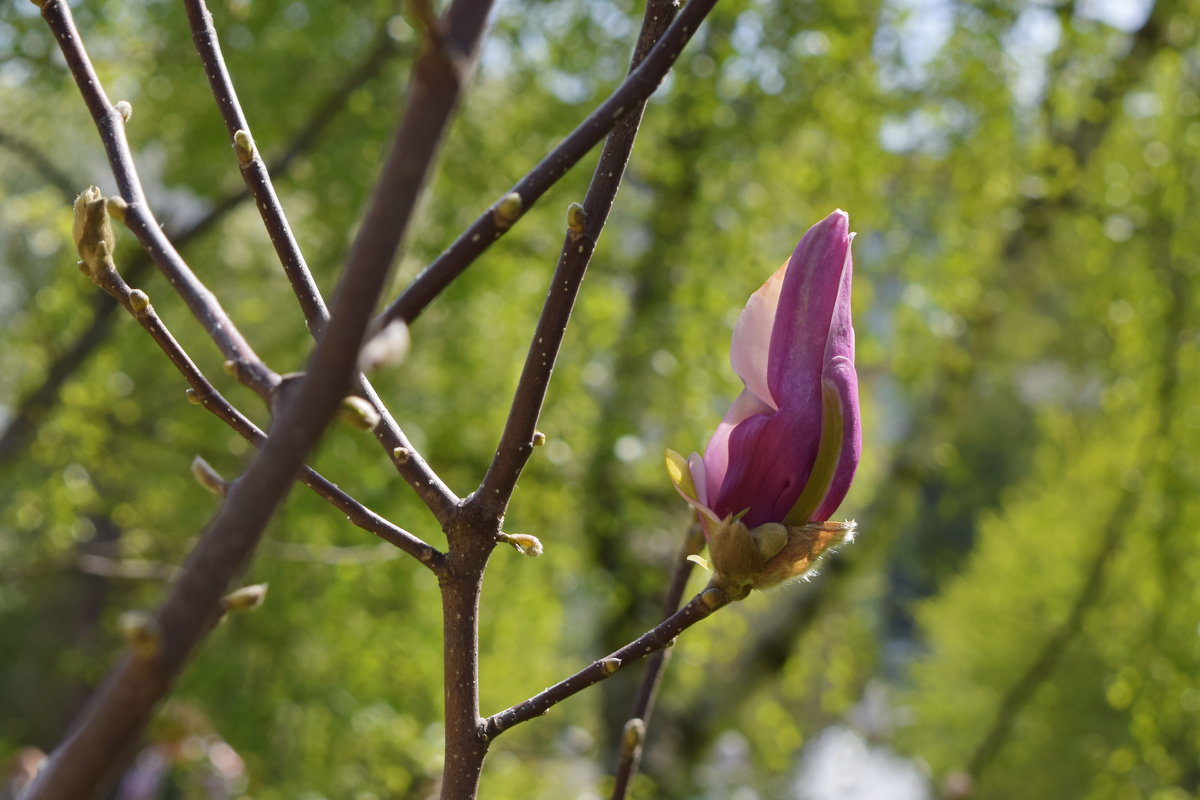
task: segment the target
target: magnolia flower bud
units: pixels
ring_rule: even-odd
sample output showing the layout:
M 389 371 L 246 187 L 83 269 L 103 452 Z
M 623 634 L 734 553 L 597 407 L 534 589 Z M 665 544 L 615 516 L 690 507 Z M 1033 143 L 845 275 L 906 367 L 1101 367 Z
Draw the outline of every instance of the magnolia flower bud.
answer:
M 734 329 L 730 361 L 744 386 L 709 442 L 703 457 L 667 452 L 667 471 L 680 494 L 698 511 L 708 541 L 711 563 L 692 557 L 713 571 L 712 583 L 735 599 L 805 573 L 823 552 L 852 536 L 855 524 L 827 522 L 847 492 L 859 460 L 861 436 L 850 302 L 852 265 L 848 216 L 837 210 L 806 233 L 789 260 L 748 301 Z

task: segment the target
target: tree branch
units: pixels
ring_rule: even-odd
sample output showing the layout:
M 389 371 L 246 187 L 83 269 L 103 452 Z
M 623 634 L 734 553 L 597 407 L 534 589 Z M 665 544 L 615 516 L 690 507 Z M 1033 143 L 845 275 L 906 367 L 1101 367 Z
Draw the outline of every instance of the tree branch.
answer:
M 26 800 L 89 797 L 119 755 L 142 730 L 152 710 L 217 617 L 218 601 L 233 576 L 245 564 L 307 455 L 334 414 L 349 385 L 372 307 L 377 301 L 461 90 L 462 83 L 472 66 L 490 6 L 486 0 L 457 0 L 447 12 L 445 34 L 428 48 L 417 65 L 408 102 L 339 286 L 330 320 L 319 341 L 293 399 L 283 403 L 264 446 L 241 479 L 233 483 L 219 512 L 208 526 L 151 625 L 157 647 L 153 655 L 131 653 L 124 658 L 90 702 L 69 738 L 57 749 L 26 794 Z M 47 0 L 42 10 L 66 50 L 79 40 L 64 0 Z M 104 136 L 119 117 L 108 115 L 109 105 L 95 82 L 96 93 L 84 93 L 98 121 L 111 121 L 101 129 Z M 123 191 L 133 192 L 126 149 L 119 146 L 113 170 L 123 172 Z M 86 59 L 81 48 L 68 57 L 74 73 Z
M 533 448 L 533 434 L 578 291 L 622 179 L 640 123 L 645 101 L 640 101 L 620 118 L 605 144 L 578 216 L 572 220 L 525 362 L 497 451 L 475 499 L 489 514 L 502 515 Z M 653 47 L 635 53 L 629 81 L 662 64 L 668 69 L 717 0 L 691 0 Z M 642 31 L 651 42 L 662 21 L 669 19 L 674 7 L 670 0 L 650 0 Z M 649 54 L 638 64 L 638 58 L 648 50 Z
M 211 15 L 203 0 L 184 0 L 195 44 L 238 159 L 240 171 L 248 189 L 255 201 L 278 257 L 296 296 L 311 334 L 316 338 L 328 322 L 329 312 L 295 238 L 273 185 L 269 171 L 260 156 L 230 77 Z M 397 470 L 414 489 L 440 522 L 445 523 L 460 500 L 430 467 L 401 429 L 364 376 L 359 376 L 357 392 L 369 401 L 380 416 L 381 422 L 375 429 L 375 434 Z M 381 31 L 377 48 L 386 47 L 387 33 Z M 239 135 L 247 138 L 239 142 Z
M 70 345 L 50 365 L 42 382 L 19 401 L 0 438 L 0 464 L 14 460 L 59 398 L 59 391 L 67 379 L 106 339 L 111 327 L 111 319 L 119 305 L 107 294 L 97 294 L 92 310 L 92 321 Z M 311 113 L 307 122 L 292 138 L 288 145 L 268 166 L 269 172 L 278 175 L 311 149 L 330 122 L 343 110 L 350 94 L 377 74 L 395 49 L 385 44 L 387 34 L 381 34 L 380 42 Z M 178 250 L 210 230 L 229 213 L 251 196 L 247 189 L 228 192 L 199 218 L 177 232 L 167 234 Z M 137 283 L 151 262 L 146 250 L 138 250 L 129 260 L 124 274 L 129 282 Z M 69 203 L 74 199 L 78 187 L 70 187 L 64 192 Z
M 690 0 L 679 13 L 677 22 L 666 31 L 638 68 L 630 73 L 623 83 L 533 169 L 481 215 L 401 293 L 375 321 L 371 330 L 381 330 L 396 319 L 411 324 L 434 299 L 522 216 L 597 143 L 620 122 L 636 112 L 657 87 L 717 0 Z M 496 213 L 505 199 L 515 194 L 520 199 L 514 215 Z
M 260 360 L 229 318 L 217 299 L 196 277 L 164 234 L 149 207 L 126 139 L 124 118 L 108 99 L 86 51 L 67 4 L 61 0 L 46 0 L 41 7 L 41 12 L 56 40 L 97 127 L 121 195 L 127 204 L 125 222 L 225 356 L 243 366 L 239 373 L 250 387 L 266 398 L 278 379 Z
M 630 716 L 625 726 L 618 753 L 618 761 L 614 775 L 614 786 L 610 800 L 624 800 L 640 765 L 644 742 L 659 684 L 671 650 L 663 649 L 652 654 L 648 659 Z M 697 554 L 704 548 L 705 540 L 699 524 L 694 523 L 690 526 L 679 552 L 670 582 L 663 601 L 663 619 L 668 619 L 678 611 L 693 565 L 688 556 Z
M 610 677 L 624 667 L 673 644 L 675 637 L 731 601 L 720 589 L 710 587 L 694 597 L 684 607 L 644 634 L 606 657 L 595 662 L 566 679 L 521 703 L 483 720 L 483 734 L 489 741 L 516 725 L 545 714 L 549 709 L 586 688 Z

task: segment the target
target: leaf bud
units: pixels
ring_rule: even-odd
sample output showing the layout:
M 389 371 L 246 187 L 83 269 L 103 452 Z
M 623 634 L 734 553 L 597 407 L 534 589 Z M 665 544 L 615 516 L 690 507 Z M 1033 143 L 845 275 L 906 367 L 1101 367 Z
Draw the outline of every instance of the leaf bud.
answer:
M 245 165 L 249 163 L 257 156 L 256 145 L 250 133 L 243 129 L 239 129 L 234 133 L 233 140 L 233 147 L 240 165 Z
M 106 209 L 109 215 L 121 222 L 125 222 L 126 218 L 126 214 L 129 204 L 120 196 L 119 195 L 106 198 Z
M 408 448 L 402 447 L 395 447 L 392 451 L 393 458 L 397 464 L 405 464 L 410 460 L 412 452 Z
M 539 539 L 531 535 L 525 534 L 510 534 L 501 532 L 499 535 L 500 540 L 506 542 L 514 547 L 517 551 L 526 556 L 535 558 L 543 554 L 543 547 Z
M 189 403 L 196 405 L 203 405 L 203 400 L 194 388 L 189 388 L 185 391 L 185 395 Z
M 129 305 L 132 311 L 136 314 L 140 314 L 146 311 L 150 306 L 150 301 L 148 295 L 143 291 L 139 289 L 134 289 L 129 292 L 128 299 Z
M 362 430 L 372 430 L 380 423 L 380 415 L 368 401 L 355 395 L 351 395 L 343 398 L 339 412 L 340 418 L 356 428 Z
M 602 669 L 606 675 L 611 675 L 616 673 L 622 666 L 622 660 L 614 657 L 610 657 L 601 660 L 600 662 Z
M 214 494 L 223 497 L 227 492 L 229 483 L 204 459 L 198 455 L 191 461 L 191 471 L 193 476 L 200 485 Z
M 644 720 L 640 718 L 631 718 L 624 724 L 622 735 L 622 746 L 627 752 L 635 749 L 644 741 L 646 728 Z
M 546 435 L 540 431 L 535 431 L 532 438 L 532 447 L 540 447 L 546 444 Z
M 122 613 L 118 619 L 118 628 L 124 641 L 131 650 L 136 658 L 143 660 L 149 660 L 157 655 L 161 647 L 161 634 L 156 618 L 150 612 L 143 610 L 131 610 Z
M 567 213 L 567 224 L 569 233 L 572 239 L 578 239 L 583 233 L 587 218 L 587 214 L 582 205 L 578 203 L 571 203 L 568 208 Z
M 511 192 L 500 199 L 494 207 L 492 213 L 494 222 L 499 230 L 507 230 L 521 215 L 523 211 L 523 201 L 519 193 Z
M 94 279 L 107 269 L 111 269 L 112 265 L 111 257 L 114 250 L 115 241 L 107 211 L 107 205 L 99 188 L 94 185 L 84 190 L 74 202 L 73 236 L 81 261 L 81 269 Z
M 258 608 L 264 602 L 268 587 L 268 583 L 261 583 L 240 588 L 222 598 L 220 602 L 220 609 L 225 612 L 248 610 Z
M 127 100 L 121 100 L 115 104 L 114 109 L 121 115 L 123 122 L 129 122 L 133 112 L 132 106 Z
M 407 325 L 401 320 L 397 319 L 369 339 L 360 352 L 358 362 L 359 371 L 368 372 L 380 366 L 396 364 L 403 360 L 409 349 L 410 339 Z

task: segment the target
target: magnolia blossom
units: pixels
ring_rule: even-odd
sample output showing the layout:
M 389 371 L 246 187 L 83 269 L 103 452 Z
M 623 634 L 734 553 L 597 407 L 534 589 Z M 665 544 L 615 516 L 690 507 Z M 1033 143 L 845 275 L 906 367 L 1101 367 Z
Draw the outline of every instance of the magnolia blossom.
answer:
M 734 329 L 730 363 L 745 385 L 713 435 L 703 456 L 694 453 L 687 459 L 669 450 L 666 464 L 679 491 L 700 513 L 709 545 L 714 584 L 741 598 L 752 588 L 765 588 L 806 572 L 821 552 L 853 535 L 854 523 L 828 523 L 848 490 L 860 457 L 861 439 L 850 302 L 852 267 L 848 215 L 839 209 L 809 230 L 786 263 L 751 296 Z

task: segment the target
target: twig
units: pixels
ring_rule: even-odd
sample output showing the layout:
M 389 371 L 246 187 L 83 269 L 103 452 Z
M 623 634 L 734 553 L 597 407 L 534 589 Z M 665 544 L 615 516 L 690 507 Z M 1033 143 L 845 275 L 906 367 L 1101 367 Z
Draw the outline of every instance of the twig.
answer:
M 97 294 L 92 311 L 92 321 L 68 347 L 48 367 L 45 380 L 18 402 L 0 438 L 0 463 L 14 460 L 58 399 L 62 384 L 106 339 L 111 327 L 111 319 L 119 305 L 107 294 Z M 394 48 L 387 45 L 385 34 L 381 41 L 311 113 L 307 122 L 292 138 L 286 148 L 269 163 L 268 172 L 279 175 L 318 141 L 321 133 L 343 108 L 352 92 L 377 74 Z M 199 218 L 176 232 L 167 231 L 178 250 L 211 229 L 230 212 L 250 197 L 248 190 L 240 189 L 225 194 Z M 129 260 L 125 270 L 125 278 L 135 285 L 151 262 L 146 250 L 138 250 Z M 67 201 L 73 200 L 78 187 L 72 187 L 66 193 Z
M 640 765 L 646 730 L 649 724 L 658 687 L 670 653 L 667 648 L 653 654 L 648 658 L 638 691 L 618 752 L 618 761 L 614 776 L 614 786 L 610 800 L 624 800 Z M 668 620 L 678 609 L 694 564 L 687 557 L 699 553 L 704 545 L 704 536 L 698 524 L 693 524 L 689 529 L 676 561 L 676 565 L 663 601 L 663 617 Z
M 211 14 L 202 0 L 183 0 L 192 33 L 192 37 L 230 137 L 244 181 L 255 201 L 272 243 L 301 306 L 306 323 L 313 334 L 318 334 L 328 319 L 328 311 L 299 247 L 251 133 L 249 124 L 243 112 L 223 57 Z
M 283 402 L 270 435 L 247 471 L 229 490 L 222 508 L 208 526 L 152 623 L 159 641 L 154 656 L 128 654 L 96 693 L 66 741 L 55 752 L 26 794 L 25 800 L 86 797 L 93 792 L 122 751 L 139 735 L 153 709 L 218 615 L 218 602 L 233 576 L 245 564 L 307 455 L 333 416 L 350 382 L 370 312 L 379 296 L 458 97 L 463 79 L 472 65 L 489 8 L 488 3 L 459 1 L 447 13 L 446 41 L 455 51 L 440 46 L 427 50 L 418 65 L 408 103 L 338 289 L 330 320 L 291 401 Z M 79 40 L 64 0 L 47 0 L 41 10 L 65 49 L 74 48 Z M 98 120 L 116 121 L 106 116 L 110 107 L 102 94 L 84 92 L 91 108 L 98 97 L 104 103 L 92 111 Z M 80 50 L 67 58 L 74 72 L 87 61 Z M 114 160 L 114 171 L 123 171 L 124 161 Z M 452 68 L 445 73 L 436 68 L 441 62 Z
M 566 679 L 521 703 L 483 720 L 482 733 L 489 741 L 516 725 L 545 714 L 549 709 L 586 688 L 610 677 L 624 667 L 673 644 L 675 637 L 728 603 L 729 599 L 721 590 L 710 587 L 694 597 L 684 607 L 644 634 L 606 657 L 595 662 Z
M 230 77 L 211 15 L 203 0 L 184 0 L 195 44 L 237 156 L 240 170 L 247 187 L 254 199 L 274 247 L 299 303 L 308 329 L 314 337 L 318 337 L 329 320 L 329 312 L 295 238 L 275 190 L 267 167 L 260 156 Z M 397 470 L 416 491 L 440 522 L 446 522 L 460 500 L 431 468 L 405 435 L 365 377 L 359 375 L 357 392 L 369 401 L 382 421 L 375 429 L 375 434 Z M 387 46 L 387 33 L 381 32 L 377 49 Z
M 498 448 L 476 497 L 482 508 L 502 515 L 533 448 L 532 439 L 554 366 L 581 283 L 623 177 L 644 108 L 644 99 L 621 117 L 605 144 L 582 205 L 570 227 L 530 346 Z M 668 68 L 717 0 L 691 0 L 637 67 L 632 70 L 629 81 L 662 62 Z M 643 31 L 651 42 L 661 18 L 669 19 L 673 4 L 667 0 L 650 0 Z
M 690 0 L 680 12 L 676 21 L 663 35 L 638 68 L 629 74 L 622 84 L 534 168 L 482 214 L 400 294 L 375 321 L 371 330 L 381 330 L 394 319 L 412 323 L 433 300 L 526 212 L 597 143 L 653 93 L 678 56 L 717 0 Z M 505 199 L 514 195 L 519 198 L 513 215 L 496 213 Z
M 149 207 L 126 138 L 124 117 L 109 100 L 88 56 L 67 4 L 61 0 L 46 0 L 40 10 L 56 40 L 97 127 L 121 195 L 127 204 L 125 222 L 225 356 L 240 365 L 239 375 L 249 387 L 266 398 L 278 379 L 261 361 L 233 324 L 215 296 L 199 281 L 164 234 Z

